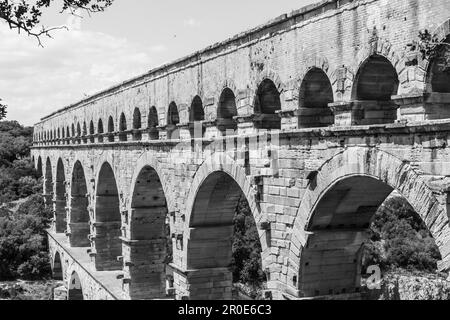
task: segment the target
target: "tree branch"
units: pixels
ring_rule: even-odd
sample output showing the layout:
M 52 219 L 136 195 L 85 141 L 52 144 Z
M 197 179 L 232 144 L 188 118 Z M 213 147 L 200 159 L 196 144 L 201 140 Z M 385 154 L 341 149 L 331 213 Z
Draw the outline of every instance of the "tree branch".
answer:
M 51 33 L 56 30 L 67 29 L 65 26 L 53 27 L 46 27 L 42 25 L 40 29 L 36 30 L 39 25 L 43 9 L 49 7 L 55 0 L 39 0 L 33 5 L 31 5 L 24 0 L 17 2 L 12 2 L 12 0 L 0 0 L 0 20 L 4 20 L 8 25 L 11 30 L 16 29 L 19 34 L 23 31 L 29 36 L 36 38 L 40 47 L 44 47 L 43 46 L 40 38 L 44 36 L 52 38 Z M 69 14 L 77 16 L 77 10 L 82 10 L 86 12 L 90 15 L 92 13 L 102 12 L 113 3 L 114 0 L 64 0 L 60 13 L 69 12 Z

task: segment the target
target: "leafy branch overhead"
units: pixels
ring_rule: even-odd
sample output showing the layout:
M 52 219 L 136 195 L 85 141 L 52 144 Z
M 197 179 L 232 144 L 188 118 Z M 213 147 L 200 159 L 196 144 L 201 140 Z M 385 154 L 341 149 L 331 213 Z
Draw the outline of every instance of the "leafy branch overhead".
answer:
M 89 14 L 103 11 L 112 4 L 114 0 L 62 0 L 55 4 L 55 0 L 0 0 L 0 21 L 3 20 L 8 25 L 10 29 L 15 30 L 19 33 L 24 33 L 37 39 L 39 46 L 42 46 L 41 38 L 44 36 L 51 38 L 51 32 L 58 29 L 66 29 L 66 26 L 48 27 L 44 26 L 41 22 L 42 14 L 45 9 L 53 5 L 59 5 L 61 13 L 67 12 L 75 16 L 79 10 L 85 11 Z M 0 100 L 0 120 L 6 117 L 6 105 Z
M 33 1 L 23 0 L 19 1 L 7 0 L 0 0 L 0 19 L 5 21 L 8 25 L 10 29 L 15 29 L 19 33 L 24 32 L 27 34 L 36 38 L 40 46 L 42 46 L 41 39 L 42 36 L 46 36 L 51 38 L 51 31 L 67 28 L 65 26 L 53 27 L 47 27 L 41 24 L 41 19 L 43 11 L 55 3 L 55 0 L 37 0 Z M 103 11 L 112 4 L 114 0 L 63 0 L 62 4 L 58 3 L 61 7 L 60 13 L 67 12 L 74 15 L 79 10 L 83 10 L 90 14 Z

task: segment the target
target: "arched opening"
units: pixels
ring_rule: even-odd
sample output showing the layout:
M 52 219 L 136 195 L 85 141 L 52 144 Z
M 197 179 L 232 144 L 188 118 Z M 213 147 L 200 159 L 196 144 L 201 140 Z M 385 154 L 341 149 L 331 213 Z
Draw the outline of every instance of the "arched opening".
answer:
M 81 127 L 80 123 L 77 123 L 77 137 L 81 137 L 82 134 Z
M 58 128 L 57 131 L 57 138 L 60 139 L 61 137 L 60 128 Z
M 61 233 L 65 232 L 67 227 L 66 222 L 66 190 L 65 185 L 66 187 L 65 171 L 62 159 L 60 158 L 57 163 L 56 181 L 55 192 L 56 192 L 55 197 L 54 213 L 55 215 L 54 221 L 55 229 L 56 233 Z
M 431 86 L 431 92 L 440 93 L 450 93 L 450 34 L 444 42 L 435 49 L 429 68 L 428 81 Z
M 237 269 L 246 263 L 241 261 L 236 265 L 240 252 L 234 256 L 234 251 L 237 244 L 229 240 L 237 236 L 236 231 L 242 238 L 244 228 L 245 233 L 253 240 L 253 258 L 252 263 L 256 264 L 253 273 L 259 279 L 246 279 L 246 282 L 255 282 L 262 287 L 265 279 L 261 265 L 261 246 L 255 222 L 245 196 L 237 182 L 226 173 L 221 171 L 216 171 L 207 177 L 198 190 L 193 206 L 189 224 L 190 232 L 187 250 L 187 270 L 196 270 L 186 276 L 190 287 L 189 291 L 190 299 L 211 300 L 217 300 L 231 299 L 233 295 L 233 282 L 239 282 L 240 274 Z M 246 229 L 242 224 L 248 225 Z
M 205 119 L 205 115 L 201 98 L 199 96 L 195 96 L 191 104 L 191 106 L 189 116 L 189 127 L 191 138 L 202 138 L 204 134 L 205 130 L 204 130 L 202 121 L 206 120 Z M 195 127 L 197 126 L 201 129 L 197 134 L 195 128 Z M 196 136 L 196 134 L 198 135 L 200 136 Z
M 159 138 L 159 133 L 158 128 L 159 122 L 157 108 L 154 106 L 150 108 L 149 113 L 148 120 L 148 124 L 149 138 L 152 140 L 158 140 Z
M 38 157 L 37 168 L 37 173 L 39 178 L 43 176 L 43 169 L 42 160 L 41 156 Z
M 85 120 L 83 123 L 82 132 L 81 134 L 83 142 L 86 143 L 87 141 L 87 126 Z
M 55 253 L 55 254 L 52 271 L 52 275 L 54 280 L 62 281 L 63 280 L 63 269 L 60 254 L 57 250 Z
M 66 131 L 66 137 L 69 138 L 70 138 L 70 131 L 69 126 L 67 126 Z
M 127 141 L 127 127 L 126 118 L 124 113 L 122 113 L 119 120 L 119 140 L 122 141 Z
M 227 130 L 233 131 L 233 135 L 237 128 L 237 124 L 234 117 L 237 117 L 236 99 L 235 95 L 231 89 L 225 88 L 222 92 L 219 101 L 217 113 L 217 126 L 219 131 L 225 136 Z
M 309 234 L 306 244 L 302 250 L 300 262 L 299 289 L 302 295 L 308 297 L 348 294 L 361 294 L 362 285 L 368 276 L 368 270 L 363 268 L 363 261 L 368 259 L 373 262 L 364 264 L 381 266 L 378 259 L 373 259 L 373 252 L 367 252 L 367 245 L 371 244 L 371 236 L 374 218 L 386 213 L 381 211 L 386 209 L 385 203 L 391 201 L 394 189 L 384 182 L 371 176 L 363 175 L 345 176 L 333 184 L 319 199 L 306 229 Z M 404 234 L 411 232 L 418 242 L 423 241 L 425 235 L 413 232 L 412 228 L 404 228 L 405 222 L 413 218 L 411 216 L 401 222 L 389 227 L 391 234 Z M 387 217 L 376 222 L 382 227 L 386 224 L 399 212 L 397 208 L 391 207 Z M 379 241 L 384 247 L 382 256 L 389 256 L 390 252 L 386 245 L 391 239 Z M 404 254 L 409 254 L 405 246 L 396 244 Z M 419 221 L 421 219 L 414 213 Z
M 114 142 L 114 121 L 111 115 L 108 120 L 108 141 L 110 142 Z
M 98 271 L 119 270 L 122 268 L 122 263 L 118 261 L 117 257 L 122 256 L 121 227 L 120 201 L 116 181 L 113 170 L 106 161 L 102 166 L 98 176 L 96 190 L 95 213 L 95 237 L 94 241 L 95 245 L 95 265 Z
M 93 121 L 91 119 L 89 127 L 89 141 L 92 143 L 96 142 L 95 141 L 94 134 L 95 136 L 95 130 Z
M 131 299 L 158 299 L 166 296 L 167 289 L 166 286 L 166 265 L 172 261 L 171 250 L 170 230 L 167 222 L 168 214 L 166 199 L 160 178 L 155 170 L 150 167 L 144 167 L 137 177 L 132 195 L 130 225 L 130 236 L 131 242 L 125 245 L 130 246 L 131 259 L 132 265 L 129 269 L 131 281 L 128 287 L 128 291 Z
M 64 126 L 61 130 L 62 135 L 62 139 L 65 139 L 65 131 Z
M 178 129 L 177 126 L 180 122 L 180 119 L 177 105 L 173 101 L 169 106 L 168 114 L 167 129 L 167 135 L 168 139 L 178 139 L 180 138 L 180 134 Z
M 395 121 L 397 117 L 397 105 L 391 100 L 391 96 L 396 95 L 399 87 L 399 80 L 395 69 L 388 59 L 379 55 L 373 55 L 366 60 L 359 69 L 355 78 L 352 95 L 354 106 L 358 114 L 357 124 L 365 125 L 376 124 L 391 123 Z
M 256 128 L 263 129 L 281 129 L 281 119 L 278 113 L 276 112 L 281 111 L 281 106 L 280 93 L 274 83 L 270 79 L 265 79 L 259 86 L 256 94 L 254 106 L 255 114 L 254 122 Z
M 328 106 L 328 104 L 333 102 L 333 93 L 331 84 L 327 75 L 324 71 L 318 68 L 312 68 L 306 75 L 301 84 L 299 95 L 299 128 L 325 127 L 334 124 L 334 116 L 331 110 Z
M 142 139 L 142 135 L 140 130 L 142 126 L 141 113 L 139 108 L 135 108 L 133 115 L 133 139 L 136 140 L 140 140 Z
M 75 164 L 72 174 L 71 191 L 70 213 L 69 214 L 70 218 L 69 223 L 69 240 L 72 247 L 87 247 L 91 245 L 88 237 L 90 233 L 90 229 L 89 222 L 90 220 L 88 208 L 88 195 L 87 184 L 83 167 L 81 163 L 78 160 Z
M 99 142 L 103 142 L 103 137 L 104 131 L 102 119 L 99 119 L 98 122 L 97 132 L 98 134 L 98 140 Z
M 52 167 L 51 163 L 50 158 L 47 158 L 46 165 L 45 173 L 44 188 L 44 196 L 46 203 L 46 205 L 51 205 L 51 204 L 53 200 L 53 184 Z
M 83 292 L 81 282 L 79 277 L 77 273 L 73 272 L 70 278 L 68 292 L 68 300 L 84 300 Z

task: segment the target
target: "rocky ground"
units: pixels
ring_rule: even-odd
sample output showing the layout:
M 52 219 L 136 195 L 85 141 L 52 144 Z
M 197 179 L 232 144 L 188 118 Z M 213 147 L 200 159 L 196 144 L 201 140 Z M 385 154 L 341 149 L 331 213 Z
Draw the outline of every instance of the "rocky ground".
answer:
M 398 272 L 390 273 L 384 276 L 378 299 L 383 300 L 450 300 L 450 281 L 447 281 L 446 276 L 442 274 L 414 273 L 402 271 L 403 272 Z
M 26 281 L 18 280 L 16 281 L 0 282 L 0 300 L 52 300 L 52 292 L 54 288 L 60 286 L 61 282 L 51 280 L 37 281 Z

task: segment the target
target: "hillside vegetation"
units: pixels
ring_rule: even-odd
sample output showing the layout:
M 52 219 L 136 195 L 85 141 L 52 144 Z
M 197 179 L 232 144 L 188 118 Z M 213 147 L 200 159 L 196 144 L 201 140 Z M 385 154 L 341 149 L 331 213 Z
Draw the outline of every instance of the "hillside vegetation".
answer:
M 47 239 L 44 230 L 49 227 L 52 216 L 51 210 L 45 208 L 41 193 L 42 182 L 30 159 L 30 147 L 32 143 L 32 128 L 26 128 L 14 121 L 1 121 L 0 126 L 0 280 L 11 280 L 19 278 L 29 280 L 41 279 L 50 276 L 50 269 Z

